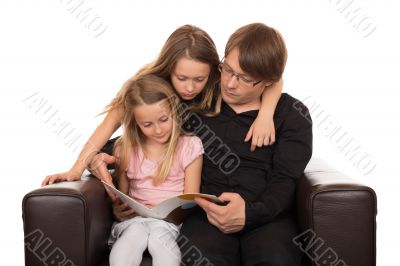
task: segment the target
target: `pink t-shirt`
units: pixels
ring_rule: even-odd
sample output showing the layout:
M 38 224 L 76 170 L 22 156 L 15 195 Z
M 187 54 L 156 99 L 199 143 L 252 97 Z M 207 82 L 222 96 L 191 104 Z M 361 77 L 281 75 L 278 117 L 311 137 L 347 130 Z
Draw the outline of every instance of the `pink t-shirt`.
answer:
M 155 173 L 158 167 L 157 163 L 145 158 L 142 150 L 140 146 L 136 157 L 132 151 L 127 170 L 127 176 L 129 180 L 129 196 L 144 204 L 156 205 L 166 199 L 183 193 L 184 187 L 184 169 L 198 157 L 204 153 L 204 151 L 201 140 L 195 136 L 181 136 L 178 141 L 172 167 L 164 182 L 158 186 L 153 186 L 152 181 L 152 177 Z

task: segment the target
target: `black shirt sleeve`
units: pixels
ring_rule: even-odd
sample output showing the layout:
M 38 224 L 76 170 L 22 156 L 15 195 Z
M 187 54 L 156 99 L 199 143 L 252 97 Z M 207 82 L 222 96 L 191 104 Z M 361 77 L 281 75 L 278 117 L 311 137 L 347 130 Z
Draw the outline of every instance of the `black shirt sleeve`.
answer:
M 302 103 L 290 97 L 283 106 L 282 110 L 277 114 L 279 105 L 275 114 L 282 117 L 281 123 L 277 129 L 277 139 L 273 149 L 272 167 L 272 171 L 265 190 L 257 202 L 246 202 L 245 210 L 246 218 L 246 223 L 245 228 L 252 228 L 268 222 L 272 220 L 290 207 L 293 201 L 294 197 L 296 181 L 304 172 L 304 170 L 310 159 L 312 154 L 312 122 L 307 107 Z

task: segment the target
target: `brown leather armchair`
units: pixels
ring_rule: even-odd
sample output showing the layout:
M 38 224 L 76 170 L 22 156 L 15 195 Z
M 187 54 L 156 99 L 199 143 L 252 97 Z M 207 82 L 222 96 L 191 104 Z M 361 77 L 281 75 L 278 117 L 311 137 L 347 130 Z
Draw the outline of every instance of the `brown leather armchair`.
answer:
M 304 265 L 369 266 L 376 265 L 376 224 L 377 204 L 375 192 L 370 188 L 359 183 L 334 170 L 329 166 L 317 159 L 313 158 L 307 168 L 303 177 L 299 178 L 296 194 L 296 215 L 301 234 L 293 240 L 305 254 Z M 58 183 L 34 190 L 25 196 L 22 203 L 25 239 L 25 265 L 56 265 L 71 266 L 108 265 L 108 252 L 107 241 L 113 220 L 110 202 L 101 183 L 96 178 L 84 177 L 82 181 Z M 151 261 L 147 253 L 141 265 L 151 265 Z

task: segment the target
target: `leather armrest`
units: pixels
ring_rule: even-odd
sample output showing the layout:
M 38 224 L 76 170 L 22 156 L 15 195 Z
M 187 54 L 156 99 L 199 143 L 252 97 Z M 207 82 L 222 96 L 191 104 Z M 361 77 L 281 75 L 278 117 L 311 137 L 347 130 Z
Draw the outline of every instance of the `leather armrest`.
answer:
M 377 203 L 376 195 L 373 189 L 363 185 L 352 179 L 336 171 L 330 166 L 318 159 L 313 158 L 306 170 L 304 176 L 298 180 L 296 195 L 296 206 L 297 218 L 301 232 L 305 232 L 310 229 L 308 236 L 315 236 L 309 240 L 315 244 L 309 243 L 308 251 L 304 251 L 313 262 L 311 265 L 322 265 L 320 260 L 327 257 L 329 252 L 333 257 L 337 256 L 337 262 L 341 260 L 346 264 L 337 264 L 340 265 L 363 266 L 371 266 L 376 264 L 376 225 Z M 330 250 L 322 256 L 323 252 L 327 252 L 328 247 Z M 322 243 L 321 247 L 317 247 Z
M 25 240 L 25 265 L 100 265 L 109 254 L 107 242 L 113 220 L 110 201 L 102 184 L 96 178 L 86 178 L 82 180 L 73 182 L 62 182 L 40 188 L 29 193 L 24 197 L 22 207 L 23 213 Z M 62 263 L 58 264 L 50 261 L 55 260 Z

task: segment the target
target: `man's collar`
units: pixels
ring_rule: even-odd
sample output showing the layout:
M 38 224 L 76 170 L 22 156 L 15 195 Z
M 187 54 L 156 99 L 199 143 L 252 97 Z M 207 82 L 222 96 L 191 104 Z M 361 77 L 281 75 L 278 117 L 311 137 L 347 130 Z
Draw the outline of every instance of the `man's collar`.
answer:
M 240 116 L 245 115 L 243 116 L 248 116 L 256 118 L 258 114 L 259 110 L 260 109 L 251 110 L 238 113 L 234 112 L 236 111 L 224 101 L 222 99 L 221 112 L 229 116 L 233 116 L 232 117 L 236 116 Z

